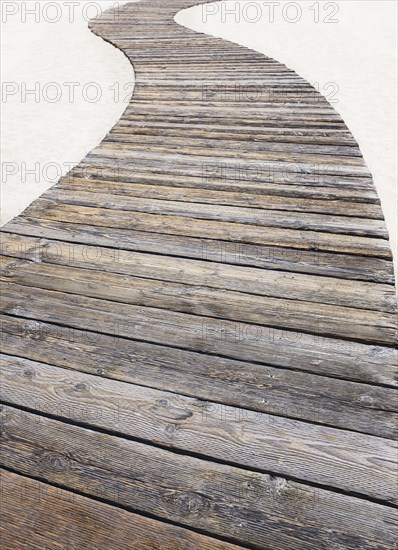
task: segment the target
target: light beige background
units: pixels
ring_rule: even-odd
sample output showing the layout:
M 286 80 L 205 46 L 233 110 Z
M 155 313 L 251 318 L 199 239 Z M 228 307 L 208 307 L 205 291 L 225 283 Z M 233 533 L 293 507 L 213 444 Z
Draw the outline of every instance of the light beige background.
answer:
M 2 128 L 1 143 L 2 151 L 1 224 L 5 223 L 22 211 L 75 165 L 104 138 L 109 129 L 115 124 L 125 109 L 134 86 L 134 72 L 128 60 L 120 51 L 93 34 L 87 27 L 87 19 L 97 16 L 98 11 L 91 1 L 81 1 L 71 17 L 69 8 L 64 5 L 64 0 L 56 0 L 62 11 L 62 18 L 57 22 L 51 22 L 59 17 L 54 10 L 45 11 L 45 5 L 55 2 L 42 0 L 36 23 L 35 16 L 27 14 L 24 22 L 23 3 L 33 10 L 35 1 L 19 1 L 20 11 L 3 23 L 6 16 L 2 8 Z M 102 11 L 114 6 L 115 2 L 106 0 L 95 3 Z M 56 83 L 62 92 L 59 101 L 49 102 L 45 98 L 56 99 L 57 89 L 52 86 L 45 88 L 48 83 Z M 17 93 L 5 95 L 6 83 L 15 83 L 18 89 Z M 39 96 L 24 93 L 23 87 L 33 91 L 38 84 Z M 74 98 L 71 103 L 70 87 L 65 83 L 76 83 Z M 91 9 L 84 10 L 91 3 Z M 98 96 L 99 100 L 91 103 Z

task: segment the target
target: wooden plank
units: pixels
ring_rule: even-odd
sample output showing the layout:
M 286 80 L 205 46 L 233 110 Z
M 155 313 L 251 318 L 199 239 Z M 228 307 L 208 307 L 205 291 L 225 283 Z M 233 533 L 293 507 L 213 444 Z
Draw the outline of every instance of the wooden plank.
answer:
M 69 178 L 56 187 L 62 191 L 82 193 L 86 192 L 113 195 L 118 195 L 129 198 L 133 197 L 207 204 L 273 210 L 284 210 L 290 212 L 305 212 L 357 217 L 371 219 L 384 219 L 380 205 L 372 203 L 354 202 L 343 200 L 326 200 L 258 194 L 243 195 L 239 192 L 227 192 L 192 188 L 174 187 L 169 186 L 133 184 L 129 182 L 113 181 L 97 179 L 88 179 Z
M 388 438 L 395 437 L 396 431 L 395 414 L 397 410 L 397 392 L 391 388 L 325 377 L 310 373 L 278 368 L 223 358 L 141 342 L 126 340 L 117 334 L 112 336 L 30 320 L 0 316 L 3 335 L 2 347 L 5 354 L 16 354 L 20 357 L 117 380 L 168 391 L 236 407 L 319 423 Z M 385 371 L 375 369 L 363 378 L 367 383 L 398 385 Z
M 337 179 L 330 176 L 330 181 L 324 181 L 324 176 L 302 176 L 298 183 L 287 179 L 283 182 L 273 182 L 273 174 L 262 170 L 261 166 L 247 164 L 225 167 L 216 163 L 203 166 L 202 172 L 192 175 L 175 173 L 171 176 L 156 169 L 156 165 L 147 165 L 140 163 L 106 162 L 94 161 L 90 164 L 83 162 L 66 175 L 60 182 L 70 184 L 82 180 L 89 185 L 90 180 L 109 181 L 142 184 L 194 189 L 231 192 L 265 196 L 305 198 L 315 200 L 342 200 L 354 203 L 381 204 L 374 189 L 370 186 L 367 178 L 356 178 L 342 177 Z M 261 181 L 255 177 L 262 177 Z
M 270 186 L 292 186 L 291 189 L 297 190 L 298 186 L 304 187 L 304 191 L 310 187 L 318 187 L 322 191 L 339 191 L 339 189 L 362 190 L 366 199 L 369 195 L 375 197 L 375 189 L 371 178 L 367 174 L 360 175 L 349 172 L 345 173 L 335 166 L 328 165 L 300 165 L 296 163 L 284 163 L 244 162 L 234 159 L 224 162 L 195 157 L 174 154 L 172 158 L 165 155 L 154 155 L 149 152 L 137 152 L 133 158 L 122 158 L 114 159 L 111 155 L 86 157 L 73 171 L 74 175 L 87 174 L 97 178 L 99 173 L 109 171 L 112 175 L 105 175 L 109 179 L 128 180 L 129 177 L 143 174 L 162 175 L 169 182 L 179 177 L 184 179 L 201 178 L 204 186 L 223 186 L 228 190 L 234 187 L 250 187 L 265 193 Z M 137 120 L 137 124 L 141 124 L 147 117 L 143 117 L 142 121 Z M 196 122 L 190 120 L 190 125 L 195 126 Z M 134 156 L 134 148 L 130 152 Z
M 16 550 L 29 550 L 43 548 L 55 548 L 56 541 L 65 541 L 69 550 L 107 550 L 113 547 L 116 541 L 120 548 L 130 548 L 133 540 L 134 550 L 148 550 L 148 548 L 160 548 L 164 550 L 184 550 L 191 548 L 202 550 L 239 550 L 241 547 L 198 534 L 190 530 L 148 518 L 47 484 L 42 482 L 1 469 L 0 474 L 0 485 L 2 493 L 2 521 L 0 525 L 0 539 L 5 548 Z M 100 490 L 96 497 L 103 498 L 110 497 Z
M 249 122 L 257 122 L 261 120 L 277 122 L 284 118 L 288 121 L 303 120 L 303 128 L 309 123 L 317 122 L 343 124 L 341 116 L 326 101 L 317 105 L 313 102 L 308 105 L 300 105 L 284 103 L 258 103 L 254 101 L 236 102 L 240 105 L 230 104 L 226 102 L 212 102 L 211 98 L 207 97 L 207 102 L 197 101 L 186 102 L 182 100 L 169 105 L 171 114 L 178 116 L 196 116 L 199 112 L 203 117 L 210 116 L 221 116 L 237 120 L 241 113 L 243 119 L 247 117 Z M 176 86 L 180 81 L 186 86 L 194 86 L 201 87 L 203 91 L 210 86 L 214 86 L 214 71 L 198 71 L 193 76 L 192 69 L 187 72 L 169 64 L 162 72 L 157 70 L 138 72 L 138 80 L 139 84 L 154 86 L 160 84 L 160 93 L 163 85 Z M 231 71 L 225 71 L 219 78 L 218 84 L 232 87 L 237 84 L 244 88 L 248 86 L 255 86 L 259 89 L 266 86 L 280 85 L 291 88 L 300 88 L 303 81 L 293 73 L 270 69 L 264 73 L 264 79 L 261 74 L 255 77 L 255 70 L 245 69 L 236 74 Z M 128 106 L 125 116 L 135 112 L 143 115 L 148 107 L 139 95 L 133 97 Z M 151 113 L 164 113 L 166 106 L 159 95 Z M 311 93 L 311 88 L 304 84 L 303 88 Z M 173 99 L 169 95 L 169 101 Z
M 3 439 L 1 445 L 3 466 L 16 468 L 22 475 L 38 475 L 42 480 L 89 494 L 95 494 L 100 488 L 118 504 L 190 527 L 202 530 L 206 533 L 225 537 L 238 544 L 249 540 L 253 548 L 267 548 L 318 549 L 320 544 L 326 546 L 332 541 L 348 548 L 390 549 L 396 538 L 395 511 L 391 508 L 361 499 L 298 483 L 278 477 L 180 455 L 169 451 L 41 417 L 6 406 L 2 409 L 4 414 Z
M 348 378 L 355 376 L 352 371 L 362 373 L 375 368 L 384 368 L 391 378 L 395 379 L 397 355 L 393 347 L 386 347 L 327 337 L 318 333 L 310 334 L 205 317 L 136 306 L 59 292 L 27 287 L 10 283 L 3 283 L 1 311 L 6 314 L 88 330 L 94 329 L 98 332 L 195 351 L 274 366 L 286 367 Z M 327 331 L 327 327 L 321 325 L 318 330 Z
M 398 443 L 387 439 L 314 425 L 235 407 L 223 406 L 216 402 L 206 402 L 176 394 L 109 380 L 87 374 L 79 373 L 40 363 L 3 356 L 1 370 L 1 400 L 13 405 L 22 406 L 38 412 L 93 426 L 156 444 L 189 452 L 202 457 L 279 475 L 328 486 L 380 500 L 398 504 L 398 489 L 395 483 L 398 472 L 397 456 Z M 350 475 L 355 470 L 355 481 Z M 296 460 L 299 449 L 300 460 Z
M 167 153 L 174 150 L 180 154 L 198 156 L 209 156 L 209 152 L 214 153 L 213 157 L 236 158 L 242 161 L 246 159 L 251 161 L 300 162 L 331 164 L 336 164 L 344 166 L 363 166 L 364 162 L 359 149 L 316 145 L 312 147 L 308 145 L 269 144 L 265 146 L 256 142 L 244 140 L 239 142 L 205 139 L 193 139 L 188 144 L 181 134 L 179 139 L 170 137 L 165 144 L 161 139 L 148 136 L 143 137 L 127 136 L 123 134 L 119 137 L 113 133 L 111 138 L 106 138 L 101 145 L 101 150 L 133 151 L 145 151 L 149 149 L 154 152 Z M 305 110 L 300 105 L 300 111 Z M 242 107 L 236 106 L 240 111 Z M 263 112 L 262 106 L 259 112 Z M 229 109 L 234 109 L 232 105 Z
M 162 256 L 138 252 L 132 253 L 121 248 L 115 250 L 107 247 L 73 244 L 62 241 L 33 238 L 2 232 L 1 254 L 10 258 L 5 261 L 12 264 L 11 257 L 41 263 L 47 263 L 107 272 L 124 274 L 135 277 L 131 284 L 139 283 L 138 278 L 150 279 L 228 290 L 257 295 L 334 305 L 394 313 L 398 310 L 394 289 L 391 285 L 353 282 L 330 277 L 319 277 L 300 274 L 290 274 L 274 270 L 265 271 L 260 269 L 214 264 L 205 261 L 182 259 L 169 256 Z
M 251 142 L 268 143 L 289 143 L 356 147 L 357 144 L 348 130 L 330 130 L 326 131 L 311 129 L 298 132 L 293 129 L 243 126 L 233 132 L 231 127 L 219 124 L 215 127 L 209 128 L 202 124 L 191 125 L 187 126 L 177 120 L 171 121 L 167 124 L 153 120 L 146 126 L 138 121 L 121 119 L 109 133 L 108 137 L 114 133 L 126 135 L 140 134 L 145 135 L 158 135 L 160 127 L 164 131 L 166 136 L 181 136 L 181 132 L 185 132 L 187 137 L 193 138 L 197 137 L 227 140 L 238 139 Z M 151 97 L 151 90 L 154 90 L 157 97 L 161 92 L 165 96 L 178 98 L 203 97 L 207 90 L 211 90 L 212 83 L 204 91 L 202 87 L 193 87 L 181 85 L 164 87 L 160 88 L 141 84 L 135 87 L 135 93 L 146 96 Z M 290 88 L 283 89 L 279 91 L 283 101 L 291 94 Z M 278 87 L 269 87 L 269 93 L 274 95 L 278 94 Z M 228 94 L 228 87 L 222 88 Z M 236 87 L 232 87 L 232 91 L 236 93 Z M 301 90 L 298 95 L 305 94 Z M 246 88 L 250 94 L 250 87 Z
M 92 193 L 83 191 L 71 193 L 60 189 L 52 189 L 46 193 L 46 199 L 38 199 L 38 203 L 47 200 L 56 204 L 67 204 L 120 211 L 144 212 L 148 213 L 219 221 L 266 227 L 282 227 L 345 234 L 388 239 L 388 233 L 383 220 L 367 219 L 343 216 L 338 216 L 298 212 L 293 215 L 289 212 L 256 208 L 235 207 L 213 204 L 212 205 L 197 203 L 123 196 L 112 194 Z
M 122 161 L 136 161 L 142 159 L 147 161 L 156 160 L 171 164 L 178 163 L 182 164 L 184 160 L 190 168 L 186 171 L 192 175 L 203 170 L 203 165 L 207 166 L 211 164 L 228 165 L 237 165 L 241 162 L 253 165 L 259 164 L 264 173 L 270 173 L 279 172 L 279 181 L 283 182 L 294 177 L 298 178 L 301 173 L 306 173 L 315 177 L 322 175 L 361 177 L 371 179 L 369 171 L 363 164 L 360 159 L 352 159 L 352 164 L 344 164 L 339 160 L 350 157 L 337 157 L 317 155 L 278 155 L 274 153 L 270 156 L 263 154 L 261 161 L 254 155 L 244 157 L 243 161 L 236 155 L 227 157 L 223 153 L 218 156 L 212 154 L 194 154 L 186 154 L 180 155 L 172 150 L 168 152 L 152 151 L 147 148 L 141 151 L 134 148 L 123 149 L 119 143 L 118 147 L 108 148 L 102 144 L 90 152 L 86 159 L 93 160 L 116 159 Z M 203 119 L 199 116 L 198 121 Z
M 248 173 L 242 172 L 240 176 L 234 177 L 233 173 L 229 176 L 220 170 L 217 175 L 217 164 L 204 168 L 201 175 L 183 175 L 175 174 L 171 177 L 160 172 L 152 171 L 147 171 L 143 165 L 107 164 L 101 165 L 96 163 L 92 166 L 81 164 L 59 181 L 59 186 L 68 185 L 82 181 L 88 185 L 94 180 L 100 182 L 118 182 L 125 185 L 129 183 L 172 187 L 173 188 L 189 188 L 194 194 L 200 192 L 205 196 L 204 190 L 215 191 L 223 191 L 232 197 L 231 193 L 248 195 L 247 200 L 261 200 L 261 197 L 274 197 L 293 197 L 298 199 L 327 200 L 332 205 L 334 201 L 347 201 L 351 203 L 372 204 L 380 205 L 380 201 L 375 192 L 366 182 L 366 178 L 344 178 L 332 181 L 326 186 L 320 181 L 303 181 L 297 178 L 297 182 L 274 183 L 266 180 L 266 185 L 256 181 L 250 181 L 248 175 L 255 167 L 248 167 Z M 178 193 L 178 189 L 174 189 L 170 192 Z
M 381 283 L 394 284 L 393 266 L 391 261 L 364 256 L 322 252 L 315 247 L 311 250 L 295 249 L 265 245 L 259 245 L 221 241 L 207 238 L 197 238 L 130 230 L 109 229 L 89 225 L 85 225 L 24 217 L 21 216 L 5 225 L 2 231 L 14 234 L 46 238 L 50 240 L 63 240 L 71 244 L 78 243 L 95 246 L 101 250 L 106 247 L 134 252 L 148 252 L 160 255 L 166 254 L 172 256 L 203 260 L 210 262 L 223 263 L 232 265 L 253 266 L 265 269 L 287 271 L 295 273 L 306 273 L 339 278 L 342 283 L 344 279 L 370 281 Z M 9 246 L 3 248 L 8 254 L 24 258 L 27 250 L 18 245 L 14 248 Z M 263 276 L 267 277 L 263 270 Z
M 326 113 L 327 104 L 324 98 L 313 91 L 292 86 L 247 84 L 241 87 L 230 82 L 220 83 L 214 82 L 207 73 L 204 73 L 200 65 L 196 64 L 201 75 L 208 76 L 201 84 L 187 84 L 184 79 L 179 79 L 179 85 L 171 84 L 164 82 L 159 86 L 146 82 L 141 82 L 134 93 L 135 101 L 141 103 L 159 102 L 163 105 L 173 103 L 173 94 L 175 105 L 177 100 L 182 103 L 193 106 L 200 104 L 204 106 L 210 105 L 213 114 L 217 113 L 217 108 L 223 108 L 228 116 L 234 108 L 240 110 L 243 102 L 245 114 L 250 115 L 253 110 L 249 106 L 255 106 L 257 113 L 261 107 L 267 108 L 278 107 L 285 105 L 299 113 L 302 107 L 303 111 L 313 115 Z M 343 152 L 349 156 L 362 156 L 358 153 L 357 144 L 348 139 L 343 140 L 321 140 L 321 153 L 323 145 L 329 144 L 342 148 Z M 297 140 L 299 151 L 302 144 L 315 144 L 315 140 Z M 166 72 L 169 77 L 172 71 L 168 66 L 163 65 L 162 72 Z M 237 136 L 222 136 L 227 141 L 234 141 Z M 180 73 L 180 77 L 189 76 L 184 71 Z M 247 78 L 247 74 L 241 71 L 242 78 Z M 335 128 L 342 133 L 342 128 Z M 319 135 L 322 130 L 318 130 Z M 181 133 L 178 137 L 182 137 Z
M 213 139 L 211 132 L 206 139 L 193 138 L 188 141 L 183 139 L 183 132 L 182 128 L 178 137 L 168 136 L 167 143 L 161 141 L 160 137 L 147 135 L 143 136 L 128 135 L 116 133 L 114 129 L 101 144 L 101 148 L 108 149 L 126 150 L 133 149 L 137 151 L 151 149 L 155 151 L 165 152 L 176 151 L 183 154 L 208 156 L 214 149 L 214 157 L 234 158 L 264 161 L 268 160 L 286 162 L 302 162 L 359 166 L 363 166 L 363 159 L 359 149 L 351 146 L 341 146 L 286 143 L 264 143 L 248 139 L 237 141 L 233 140 Z M 228 104 L 228 110 L 236 109 L 242 110 L 241 104 Z M 220 102 L 217 111 L 226 106 L 226 102 Z M 305 112 L 305 107 L 300 105 L 295 108 Z M 258 109 L 263 112 L 264 108 L 262 104 Z M 193 105 L 192 100 L 188 105 Z M 272 111 L 276 107 L 272 105 Z M 246 113 L 252 113 L 252 109 Z M 141 101 L 140 105 L 146 103 Z M 206 105 L 210 105 L 207 100 Z
M 210 235 L 215 239 L 237 243 L 256 244 L 266 244 L 272 246 L 343 253 L 348 254 L 356 254 L 391 259 L 391 251 L 387 240 L 362 236 L 326 233 L 309 230 L 300 230 L 272 227 L 265 228 L 246 224 L 207 220 L 160 214 L 150 214 L 143 212 L 135 212 L 133 216 L 129 211 L 71 205 L 65 203 L 61 204 L 43 199 L 39 199 L 24 211 L 28 217 L 34 218 L 83 224 L 111 228 L 126 229 L 195 237 L 200 238 Z
M 320 104 L 313 103 L 309 105 L 285 104 L 274 104 L 273 102 L 261 103 L 255 101 L 240 102 L 214 101 L 208 97 L 206 102 L 200 101 L 187 101 L 181 100 L 177 102 L 172 102 L 172 98 L 168 97 L 168 101 L 164 101 L 163 94 L 157 97 L 156 105 L 156 109 L 162 110 L 166 107 L 170 107 L 169 113 L 185 111 L 190 114 L 196 115 L 199 112 L 204 114 L 221 113 L 226 116 L 236 109 L 239 109 L 243 116 L 247 116 L 256 118 L 261 117 L 266 120 L 269 116 L 276 117 L 285 116 L 293 119 L 300 118 L 304 115 L 308 115 L 308 120 L 320 118 L 327 120 L 341 120 L 340 116 L 326 101 Z M 138 93 L 131 100 L 128 105 L 127 113 L 130 113 L 136 109 L 139 114 L 141 107 L 146 109 L 153 103 L 142 99 Z M 162 73 L 162 77 L 165 75 L 170 76 L 177 75 L 185 80 L 186 76 L 185 72 L 178 69 L 173 69 L 167 66 Z M 245 75 L 255 74 L 256 69 L 251 70 L 251 74 L 249 70 L 241 71 L 239 75 L 229 72 L 224 72 L 223 76 L 234 77 L 234 83 L 237 78 L 245 80 Z M 159 70 L 149 71 L 145 70 L 145 74 L 157 76 Z M 274 76 L 278 73 L 272 68 L 267 74 Z M 198 75 L 202 76 L 207 75 L 207 71 L 198 71 Z M 251 85 L 256 85 L 256 79 L 252 79 Z M 322 154 L 322 150 L 315 152 Z M 210 70 L 210 72 L 214 75 L 214 71 Z M 202 91 L 207 89 L 202 87 Z M 282 76 L 291 76 L 282 74 Z
M 338 181 L 344 178 L 358 179 L 368 185 L 372 185 L 371 176 L 367 168 L 362 165 L 344 165 L 332 162 L 333 157 L 327 155 L 318 157 L 314 155 L 310 157 L 289 157 L 285 159 L 269 159 L 259 160 L 255 158 L 240 159 L 233 157 L 219 156 L 215 158 L 209 150 L 206 154 L 198 155 L 190 154 L 180 155 L 174 149 L 164 153 L 149 150 L 137 151 L 133 148 L 122 151 L 114 149 L 96 148 L 85 158 L 84 163 L 108 163 L 113 160 L 120 164 L 145 163 L 148 167 L 152 166 L 157 167 L 160 172 L 167 168 L 168 173 L 182 173 L 189 176 L 202 175 L 204 167 L 214 166 L 219 167 L 227 167 L 232 173 L 244 170 L 246 165 L 246 171 L 257 172 L 254 177 L 254 181 L 267 181 L 275 183 L 296 183 L 301 180 L 305 182 L 314 183 L 318 181 L 328 183 Z M 218 120 L 225 120 L 216 118 L 204 121 L 202 117 L 191 117 L 185 121 L 185 117 L 180 117 L 179 123 L 184 122 L 191 124 L 216 124 Z M 167 123 L 175 121 L 174 117 L 164 115 L 160 119 L 156 118 L 157 123 Z M 149 119 L 149 123 L 153 122 L 150 115 L 134 115 L 134 120 L 139 121 Z M 249 178 L 244 173 L 244 177 Z
M 331 548 L 390 550 L 397 538 L 395 477 L 397 424 L 396 313 L 392 259 L 379 199 L 359 148 L 340 115 L 309 83 L 283 64 L 244 47 L 181 27 L 173 21 L 176 10 L 190 6 L 190 0 L 142 1 L 105 14 L 90 24 L 91 30 L 123 51 L 135 65 L 136 89 L 120 121 L 82 162 L 3 231 L 3 370 L 2 459 L 8 476 L 33 476 L 29 490 L 56 485 L 63 495 L 80 493 L 70 510 L 84 527 L 74 534 L 64 502 L 52 507 L 48 498 L 33 509 L 30 538 L 21 518 L 13 522 L 22 528 L 9 547 L 63 546 L 162 548 L 235 548 L 285 550 Z M 122 513 L 129 525 L 115 530 Z M 51 513 L 59 534 L 48 528 Z M 97 527 L 105 510 L 110 517 Z
M 151 308 L 160 310 L 186 313 L 220 319 L 293 330 L 382 344 L 392 345 L 397 341 L 396 314 L 290 299 L 284 299 L 184 284 L 173 283 L 98 271 L 82 269 L 48 264 L 40 264 L 27 260 L 16 260 L 12 258 L 0 257 L 0 280 L 33 287 L 57 291 Z M 323 319 L 328 319 L 327 325 L 322 327 Z

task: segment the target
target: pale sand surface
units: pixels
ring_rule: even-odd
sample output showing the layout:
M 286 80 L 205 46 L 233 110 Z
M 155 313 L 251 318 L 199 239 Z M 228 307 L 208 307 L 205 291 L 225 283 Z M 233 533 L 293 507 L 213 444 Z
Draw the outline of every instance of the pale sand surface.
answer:
M 2 25 L 3 82 L 16 82 L 18 91 L 2 103 L 3 120 L 2 137 L 2 224 L 21 212 L 99 143 L 123 112 L 133 87 L 134 74 L 130 64 L 122 53 L 88 31 L 85 15 L 96 15 L 95 10 L 84 12 L 84 5 L 91 2 L 81 1 L 72 22 L 62 0 L 57 0 L 64 10 L 61 19 L 55 23 L 46 22 L 42 15 L 38 24 L 29 16 L 24 23 L 19 16 L 10 17 L 7 25 Z M 298 2 L 303 12 L 296 23 L 287 22 L 282 15 L 283 1 L 275 9 L 275 17 L 272 23 L 266 9 L 245 12 L 245 4 L 256 4 L 261 7 L 265 3 L 240 0 L 238 12 L 226 16 L 226 10 L 237 5 L 235 1 L 221 2 L 225 9 L 207 9 L 206 18 L 201 5 L 181 12 L 176 17 L 177 22 L 198 31 L 222 37 L 252 48 L 283 62 L 313 84 L 317 83 L 321 92 L 331 99 L 358 141 L 367 163 L 373 174 L 385 214 L 393 251 L 397 243 L 396 132 L 396 5 L 394 1 L 346 0 L 338 2 L 339 12 L 330 18 L 338 19 L 339 23 L 326 23 L 322 20 L 332 11 L 319 1 L 320 22 L 314 23 L 314 12 L 309 9 L 315 2 L 305 0 Z M 24 82 L 30 90 L 38 83 L 41 96 L 46 84 L 54 82 L 61 86 L 62 99 L 52 103 L 40 98 L 37 103 L 31 94 L 23 101 L 22 87 Z M 70 102 L 68 82 L 76 82 L 74 101 Z M 103 11 L 116 3 L 102 0 L 98 3 Z M 94 103 L 87 100 L 88 95 L 92 99 L 99 88 L 101 99 Z M 95 83 L 95 87 L 87 88 L 86 98 L 83 89 L 89 83 Z M 54 97 L 55 88 L 48 88 L 48 94 Z M 119 85 L 120 94 L 116 93 L 115 82 Z M 292 19 L 295 15 L 292 11 L 287 14 Z
M 63 0 L 57 0 L 63 14 L 59 21 L 53 22 L 58 16 L 54 10 L 45 12 L 43 7 L 37 11 L 39 21 L 35 22 L 35 16 L 27 15 L 24 23 L 21 1 L 19 13 L 8 17 L 8 22 L 2 25 L 2 190 L 1 224 L 5 223 L 22 211 L 75 165 L 103 139 L 125 110 L 134 87 L 134 72 L 130 63 L 123 53 L 92 33 L 87 26 L 87 19 L 97 16 L 97 6 L 103 11 L 114 5 L 114 1 L 86 2 L 81 2 L 71 17 L 69 9 Z M 15 83 L 17 94 L 4 96 L 5 83 Z M 27 90 L 38 90 L 38 95 L 24 93 L 25 82 Z M 29 1 L 29 8 L 34 9 L 35 2 Z M 51 2 L 42 2 L 42 7 Z

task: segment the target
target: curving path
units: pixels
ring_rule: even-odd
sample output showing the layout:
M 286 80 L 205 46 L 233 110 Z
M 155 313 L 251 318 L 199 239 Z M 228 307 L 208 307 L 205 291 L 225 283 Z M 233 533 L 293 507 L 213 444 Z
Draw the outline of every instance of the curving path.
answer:
M 75 170 L 3 228 L 2 285 L 3 347 L 1 397 L 3 403 L 1 452 L 3 509 L 2 540 L 5 549 L 62 548 L 67 550 L 150 549 L 156 550 L 319 549 L 393 549 L 397 538 L 396 436 L 397 432 L 396 310 L 391 255 L 383 216 L 373 182 L 357 144 L 338 114 L 306 81 L 276 61 L 237 45 L 180 27 L 172 19 L 179 10 L 194 4 L 193 0 L 143 1 L 125 6 L 118 19 L 113 11 L 90 25 L 93 31 L 122 50 L 135 65 L 136 91 L 121 120 Z

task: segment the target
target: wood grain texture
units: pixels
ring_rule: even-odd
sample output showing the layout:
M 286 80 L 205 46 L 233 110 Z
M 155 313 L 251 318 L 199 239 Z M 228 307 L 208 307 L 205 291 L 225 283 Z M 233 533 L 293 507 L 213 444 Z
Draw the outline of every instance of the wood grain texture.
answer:
M 398 445 L 385 439 L 333 429 L 275 417 L 263 413 L 251 414 L 243 409 L 200 400 L 170 393 L 103 379 L 92 375 L 77 373 L 40 363 L 8 357 L 2 357 L 1 399 L 6 402 L 56 416 L 83 423 L 95 421 L 96 426 L 160 445 L 187 451 L 208 458 L 324 485 L 348 491 L 352 490 L 351 471 L 356 471 L 355 489 L 358 494 L 398 504 L 395 461 Z
M 3 353 L 11 354 L 18 350 L 19 357 L 39 361 L 47 361 L 56 366 L 149 387 L 166 390 L 178 394 L 196 397 L 208 401 L 215 401 L 220 404 L 243 407 L 249 411 L 260 411 L 290 418 L 295 418 L 389 438 L 396 436 L 397 392 L 392 388 L 347 381 L 309 373 L 249 363 L 136 341 L 127 340 L 116 335 L 112 336 L 2 315 L 0 319 L 3 333 Z M 377 373 L 377 377 L 368 382 L 393 382 Z
M 204 260 L 191 261 L 186 258 L 180 259 L 166 255 L 156 256 L 139 252 L 132 253 L 120 248 L 116 250 L 108 247 L 73 244 L 57 240 L 37 239 L 3 232 L 2 237 L 2 252 L 5 257 L 29 260 L 37 264 L 46 263 L 134 276 L 132 283 L 138 282 L 140 278 L 165 281 L 175 283 L 241 292 L 264 297 L 268 296 L 300 301 L 395 313 L 397 309 L 394 287 L 389 285 L 353 282 L 330 277 L 320 277 L 289 273 L 273 270 L 266 271 L 258 269 L 224 265 L 215 265 Z M 5 259 L 3 263 L 7 272 L 24 264 Z
M 248 294 L 217 290 L 138 278 L 134 279 L 118 274 L 112 274 L 97 272 L 91 274 L 88 282 L 86 270 L 73 268 L 47 265 L 38 267 L 34 262 L 19 262 L 3 257 L 0 276 L 2 281 L 9 280 L 19 284 L 76 294 L 163 310 L 166 317 L 172 311 L 180 312 L 220 319 L 273 327 L 300 330 L 311 333 L 319 325 L 318 334 L 343 337 L 350 331 L 352 340 L 367 341 L 382 344 L 394 344 L 396 340 L 396 316 L 390 314 L 304 302 L 254 296 Z M 328 318 L 330 324 L 325 327 L 320 325 L 324 318 Z M 373 329 L 376 324 L 378 329 Z
M 110 229 L 75 223 L 55 222 L 50 220 L 36 219 L 25 217 L 7 223 L 7 230 L 12 231 L 14 235 L 26 235 L 47 238 L 53 240 L 62 239 L 71 245 L 78 244 L 93 245 L 101 249 L 107 247 L 130 252 L 151 252 L 158 256 L 163 254 L 179 257 L 204 260 L 210 262 L 249 266 L 294 273 L 305 273 L 342 279 L 359 280 L 391 284 L 394 280 L 392 261 L 372 257 L 323 252 L 315 244 L 311 250 L 295 249 L 270 245 L 258 245 L 215 240 L 206 235 L 205 239 L 129 230 Z M 5 254 L 24 258 L 25 249 L 17 246 L 12 253 L 13 247 L 4 246 Z
M 372 502 L 287 480 L 283 477 L 273 476 L 177 454 L 166 450 L 37 416 L 5 405 L 4 409 L 3 438 L 0 447 L 4 466 L 16 468 L 24 475 L 35 475 L 44 481 L 70 487 L 87 495 L 96 495 L 100 490 L 105 500 L 111 499 L 118 504 L 190 527 L 227 537 L 237 544 L 248 542 L 253 549 L 280 548 L 318 549 L 320 545 L 339 544 L 348 549 L 362 548 L 375 550 L 379 548 L 391 549 L 396 539 L 395 510 Z
M 397 539 L 397 314 L 392 257 L 380 202 L 359 147 L 340 115 L 308 82 L 281 63 L 245 47 L 183 28 L 173 21 L 178 10 L 194 5 L 194 0 L 142 0 L 105 13 L 89 24 L 93 32 L 123 51 L 135 67 L 136 87 L 120 120 L 75 168 L 1 230 L 1 321 L 2 330 L 1 383 L 1 485 L 6 521 L 1 528 L 3 547 L 18 550 L 54 549 L 221 550 L 392 550 Z
M 393 377 L 396 372 L 396 355 L 394 347 L 376 346 L 322 336 L 330 331 L 330 325 L 320 324 L 319 329 L 311 334 L 214 318 L 117 302 L 4 282 L 2 288 L 0 311 L 6 314 L 88 330 L 94 328 L 103 333 L 160 344 L 243 360 L 313 371 L 336 375 L 341 367 L 347 372 L 349 364 L 355 372 L 358 368 L 358 358 L 362 369 L 375 368 L 382 356 L 385 368 Z M 93 328 L 93 317 L 97 321 Z
M 198 534 L 192 531 L 128 512 L 124 510 L 50 485 L 39 481 L 4 470 L 0 470 L 0 483 L 2 511 L 2 521 L 0 525 L 0 542 L 4 548 L 16 550 L 51 549 L 60 548 L 59 543 L 63 544 L 62 548 L 69 550 L 108 550 L 112 548 L 119 548 L 139 550 L 159 549 L 166 550 L 239 550 L 240 547 Z M 101 489 L 95 496 L 100 499 L 103 495 Z

